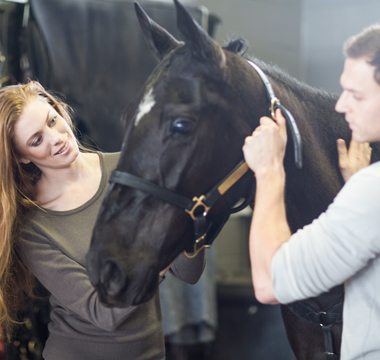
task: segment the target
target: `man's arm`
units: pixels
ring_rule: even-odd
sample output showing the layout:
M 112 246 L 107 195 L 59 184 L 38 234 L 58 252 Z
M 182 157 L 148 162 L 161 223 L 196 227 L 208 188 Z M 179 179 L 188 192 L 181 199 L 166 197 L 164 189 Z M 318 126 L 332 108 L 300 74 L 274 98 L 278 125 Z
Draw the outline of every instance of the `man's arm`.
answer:
M 278 302 L 274 295 L 271 273 L 271 263 L 273 256 L 282 243 L 287 241 L 291 235 L 286 216 L 284 197 L 285 179 L 285 173 L 283 165 L 283 161 L 287 139 L 286 130 L 286 122 L 282 115 L 280 110 L 276 110 L 276 124 L 272 119 L 265 117 L 260 120 L 260 125 L 251 136 L 247 137 L 243 149 L 245 159 L 250 168 L 254 171 L 256 179 L 256 192 L 255 203 L 251 225 L 249 240 L 252 277 L 256 298 L 263 303 L 273 304 Z
M 251 224 L 249 244 L 252 276 L 256 298 L 263 303 L 272 304 L 277 303 L 273 290 L 273 284 L 271 274 L 271 264 L 273 256 L 283 242 L 287 241 L 290 237 L 291 233 L 287 222 L 284 201 L 284 191 L 285 177 L 283 169 L 270 169 L 264 174 L 256 174 L 256 192 L 255 205 Z
M 279 109 L 276 113 L 276 123 L 271 119 L 265 117 L 260 120 L 260 125 L 251 136 L 247 137 L 243 149 L 246 162 L 255 173 L 256 181 L 256 195 L 249 241 L 252 277 L 256 298 L 261 302 L 270 304 L 277 303 L 274 293 L 271 272 L 271 265 L 273 256 L 282 244 L 290 239 L 291 233 L 287 222 L 284 199 L 285 179 L 285 174 L 283 166 L 283 159 L 287 140 L 286 131 L 286 122 Z M 360 144 L 352 140 L 350 144 L 351 149 L 347 150 L 344 140 L 338 139 L 337 143 L 340 168 L 345 181 L 353 174 L 370 163 L 371 149 L 368 143 Z

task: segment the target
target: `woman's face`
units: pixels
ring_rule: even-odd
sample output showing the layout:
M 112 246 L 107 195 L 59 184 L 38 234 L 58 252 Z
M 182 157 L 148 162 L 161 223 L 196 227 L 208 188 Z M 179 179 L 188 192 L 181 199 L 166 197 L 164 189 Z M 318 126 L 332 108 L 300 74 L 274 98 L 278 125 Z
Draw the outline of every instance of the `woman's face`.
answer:
M 42 99 L 37 98 L 26 105 L 18 121 L 16 122 L 14 130 L 14 143 L 20 157 L 19 161 L 26 164 L 32 162 L 43 171 L 50 168 L 53 169 L 64 168 L 68 166 L 75 160 L 79 153 L 79 149 L 74 134 L 67 123 L 54 109 L 54 108 Z

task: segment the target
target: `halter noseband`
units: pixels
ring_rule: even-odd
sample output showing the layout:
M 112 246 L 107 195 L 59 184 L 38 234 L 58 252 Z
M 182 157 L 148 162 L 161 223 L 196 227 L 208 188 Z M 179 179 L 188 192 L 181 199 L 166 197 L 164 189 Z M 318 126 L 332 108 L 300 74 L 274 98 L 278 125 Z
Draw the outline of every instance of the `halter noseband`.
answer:
M 127 186 L 141 191 L 177 206 L 185 211 L 192 219 L 194 223 L 194 251 L 192 255 L 184 252 L 187 257 L 195 257 L 201 249 L 210 247 L 213 241 L 231 214 L 239 211 L 246 207 L 253 199 L 251 192 L 246 196 L 244 202 L 236 208 L 231 209 L 217 221 L 209 222 L 207 218 L 208 213 L 212 207 L 249 169 L 245 162 L 241 161 L 230 173 L 207 193 L 198 197 L 196 196 L 192 199 L 162 187 L 149 181 L 128 173 L 122 171 L 116 170 L 112 172 L 109 182 Z M 273 89 L 266 75 L 257 65 L 250 61 L 247 62 L 257 71 L 265 86 L 267 95 L 271 103 L 270 112 L 273 119 L 275 109 L 280 108 L 290 127 L 294 142 L 295 156 L 295 160 L 297 168 L 302 168 L 301 139 L 295 120 L 289 111 L 281 105 L 279 100 L 275 97 Z
M 198 197 L 196 196 L 191 199 L 141 178 L 128 173 L 116 170 L 112 172 L 109 182 L 131 187 L 170 203 L 184 210 L 191 217 L 194 222 L 194 233 L 195 237 L 194 248 L 194 253 L 190 255 L 185 250 L 185 255 L 190 258 L 196 256 L 201 249 L 211 247 L 212 241 L 206 241 L 208 232 L 211 227 L 206 218 L 209 211 L 212 207 L 224 194 L 231 187 L 247 172 L 249 168 L 245 162 L 241 161 L 222 181 L 215 186 L 207 193 Z M 226 219 L 225 215 L 215 232 L 220 229 L 228 219 L 230 213 L 239 211 L 250 203 L 252 199 L 249 195 L 242 205 L 231 210 Z M 216 234 L 212 240 L 216 237 Z

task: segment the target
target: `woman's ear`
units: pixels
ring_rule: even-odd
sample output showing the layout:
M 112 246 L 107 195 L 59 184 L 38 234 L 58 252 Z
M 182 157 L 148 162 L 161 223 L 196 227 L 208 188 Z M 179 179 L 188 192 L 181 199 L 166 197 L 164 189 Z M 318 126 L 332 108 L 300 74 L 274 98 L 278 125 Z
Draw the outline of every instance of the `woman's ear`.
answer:
M 29 164 L 31 161 L 23 157 L 18 157 L 18 162 L 25 164 Z

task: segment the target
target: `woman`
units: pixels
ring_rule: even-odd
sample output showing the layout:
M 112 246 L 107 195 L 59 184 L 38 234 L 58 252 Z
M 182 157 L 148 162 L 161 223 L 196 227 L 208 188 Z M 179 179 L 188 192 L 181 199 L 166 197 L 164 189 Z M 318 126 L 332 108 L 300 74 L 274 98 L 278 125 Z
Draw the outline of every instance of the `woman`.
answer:
M 1 186 L 0 191 L 2 209 L 0 230 L 3 238 L 0 274 L 1 291 L 0 295 L 1 323 L 9 331 L 14 321 L 14 314 L 20 304 L 13 304 L 14 299 L 18 298 L 21 288 L 30 294 L 32 284 L 30 275 L 25 277 L 28 267 L 50 293 L 51 319 L 49 326 L 49 336 L 42 356 L 49 360 L 72 359 L 148 359 L 157 360 L 164 357 L 164 341 L 158 293 L 148 302 L 139 306 L 122 309 L 110 309 L 100 304 L 96 293 L 89 280 L 85 267 L 85 256 L 89 247 L 92 231 L 98 212 L 107 189 L 108 179 L 119 158 L 119 153 L 106 154 L 82 151 L 73 132 L 73 127 L 66 105 L 61 103 L 35 81 L 25 85 L 10 86 L 0 90 L 1 152 Z M 180 256 L 170 268 L 176 276 L 188 282 L 197 282 L 204 268 L 204 254 L 192 260 Z

